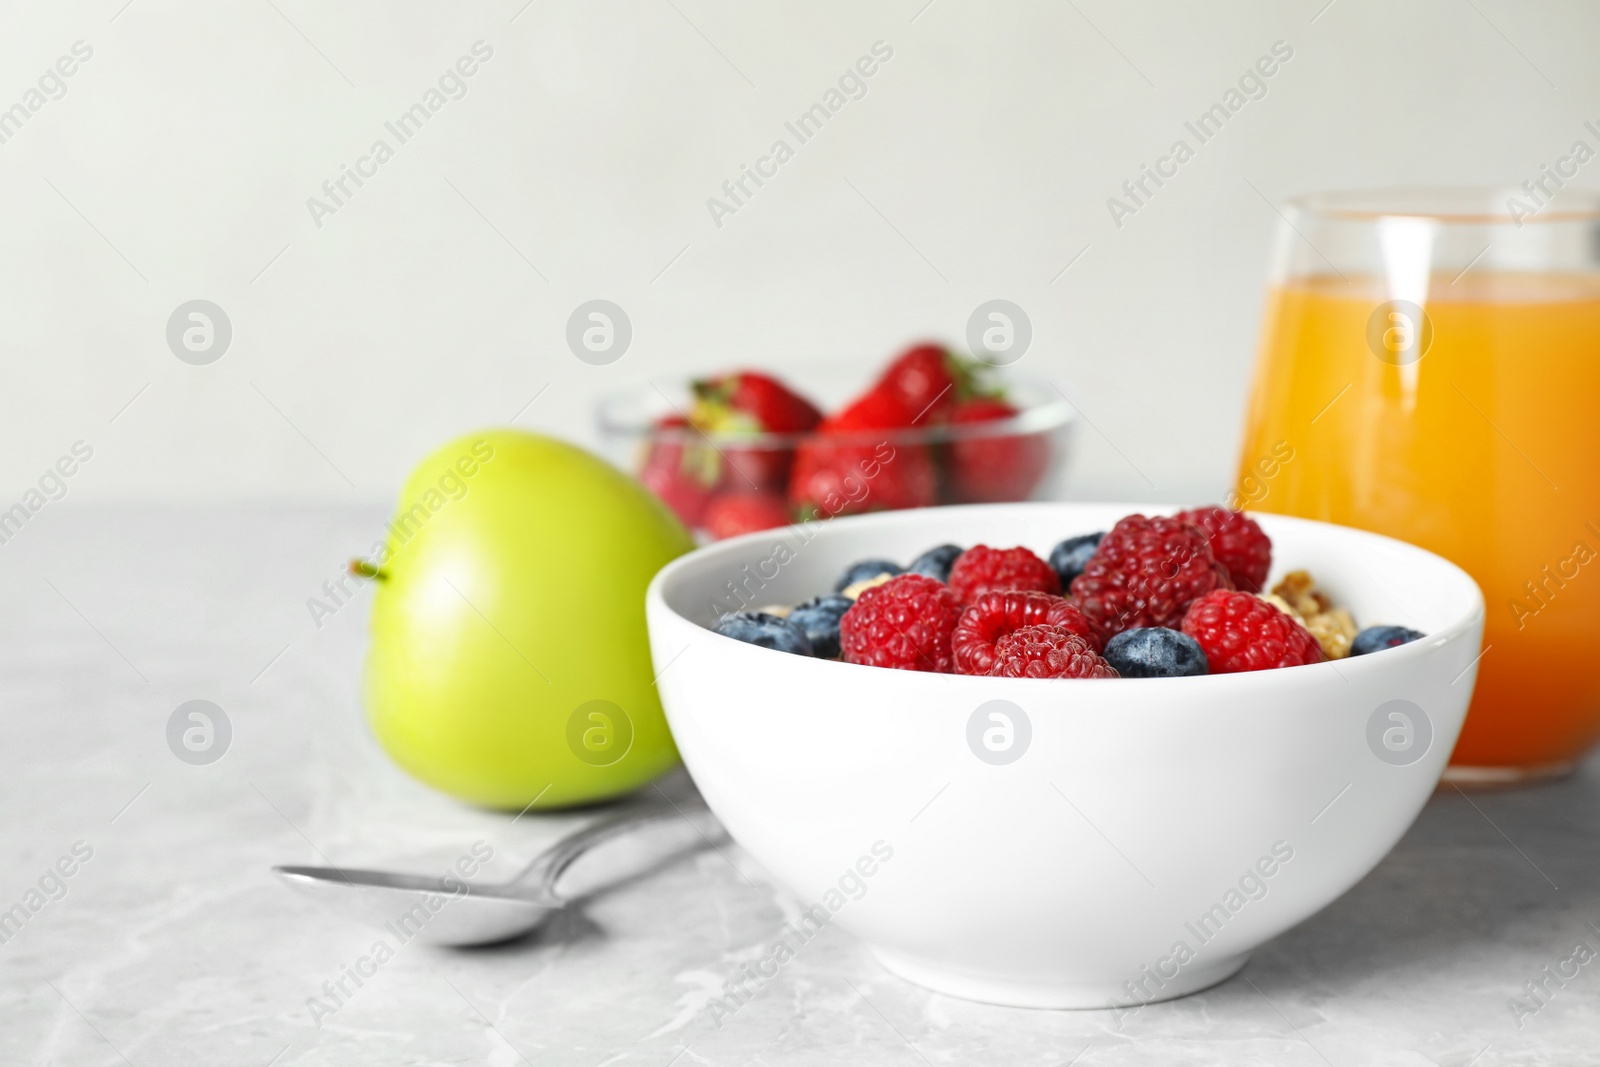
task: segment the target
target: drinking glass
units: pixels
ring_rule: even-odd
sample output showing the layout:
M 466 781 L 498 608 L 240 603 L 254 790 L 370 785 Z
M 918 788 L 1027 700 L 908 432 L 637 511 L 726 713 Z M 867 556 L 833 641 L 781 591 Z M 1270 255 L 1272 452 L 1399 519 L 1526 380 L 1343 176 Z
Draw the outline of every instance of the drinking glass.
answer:
M 1487 601 L 1487 624 L 1474 697 L 1447 776 L 1460 782 L 1514 782 L 1566 773 L 1600 735 L 1600 329 L 1600 195 L 1552 188 L 1423 189 L 1316 194 L 1289 203 L 1280 225 L 1236 488 L 1241 506 L 1366 528 L 1423 546 L 1459 564 L 1478 581 Z M 1362 625 L 1406 620 L 1361 619 Z

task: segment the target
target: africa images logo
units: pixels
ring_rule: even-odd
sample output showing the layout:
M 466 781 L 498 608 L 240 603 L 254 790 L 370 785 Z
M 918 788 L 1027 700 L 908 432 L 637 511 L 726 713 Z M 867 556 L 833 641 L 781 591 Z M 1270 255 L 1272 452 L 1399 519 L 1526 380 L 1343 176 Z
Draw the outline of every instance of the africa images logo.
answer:
M 94 55 L 94 49 L 82 39 L 71 44 L 70 53 L 61 56 L 37 78 L 36 87 L 29 87 L 15 104 L 0 109 L 0 144 L 6 143 L 18 134 L 26 123 L 50 102 L 62 99 L 68 92 L 67 80 L 79 71 L 81 64 L 87 63 Z
M 0 544 L 9 542 L 31 519 L 37 513 L 50 503 L 64 498 L 70 489 L 67 480 L 94 456 L 94 448 L 83 439 L 73 443 L 68 454 L 61 455 L 51 467 L 47 468 L 37 481 L 37 487 L 26 490 L 19 501 L 7 508 L 0 506 Z
M 1268 80 L 1294 57 L 1294 49 L 1288 41 L 1278 40 L 1271 45 L 1269 53 L 1261 56 L 1223 93 L 1219 102 L 1213 104 L 1193 120 L 1184 122 L 1184 128 L 1194 139 L 1194 145 L 1181 136 L 1152 164 L 1141 165 L 1139 176 L 1122 183 L 1123 197 L 1112 196 L 1105 201 L 1111 221 L 1119 231 L 1128 217 L 1135 215 L 1170 180 L 1179 174 L 1180 168 L 1195 157 L 1198 148 L 1215 138 L 1229 121 L 1252 101 L 1259 101 L 1269 94 Z
M 340 174 L 321 185 L 322 198 L 309 196 L 305 204 L 317 229 L 322 228 L 325 217 L 337 214 L 368 181 L 376 177 L 381 166 L 395 157 L 397 148 L 413 139 L 430 119 L 450 102 L 464 98 L 469 91 L 468 82 L 494 55 L 494 48 L 481 39 L 471 44 L 470 55 L 462 55 L 437 78 L 436 86 L 427 87 L 418 101 L 403 111 L 395 120 L 384 123 L 384 128 L 393 139 L 394 145 L 382 136 L 373 141 L 367 152 L 356 159 L 353 167 L 342 163 Z
M 797 148 L 813 139 L 833 116 L 843 110 L 848 101 L 863 99 L 868 93 L 868 80 L 894 56 L 894 48 L 881 39 L 872 44 L 869 55 L 863 55 L 837 79 L 836 87 L 828 87 L 820 101 L 803 110 L 794 120 L 783 123 L 785 130 L 794 143 L 785 137 L 776 138 L 766 153 L 756 158 L 753 166 L 741 163 L 739 175 L 724 181 L 721 189 L 722 197 L 708 197 L 706 204 L 712 221 L 719 230 L 725 217 L 736 214 L 767 181 L 777 177 L 780 167 L 795 157 Z

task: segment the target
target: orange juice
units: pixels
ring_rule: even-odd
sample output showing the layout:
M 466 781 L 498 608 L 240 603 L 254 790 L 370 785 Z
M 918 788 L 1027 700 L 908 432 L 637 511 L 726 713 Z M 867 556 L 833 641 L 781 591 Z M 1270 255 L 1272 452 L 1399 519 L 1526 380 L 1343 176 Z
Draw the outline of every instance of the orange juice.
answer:
M 1487 625 L 1475 696 L 1452 762 L 1469 776 L 1558 774 L 1600 737 L 1600 279 L 1592 274 L 1469 273 L 1456 278 L 1436 273 L 1428 280 L 1424 321 L 1387 318 L 1380 307 L 1386 296 L 1375 279 L 1314 275 L 1271 288 L 1242 455 L 1238 491 L 1241 506 L 1368 528 L 1423 546 L 1459 564 L 1479 581 L 1487 602 Z M 1412 362 L 1386 358 L 1371 342 L 1380 336 L 1427 348 Z

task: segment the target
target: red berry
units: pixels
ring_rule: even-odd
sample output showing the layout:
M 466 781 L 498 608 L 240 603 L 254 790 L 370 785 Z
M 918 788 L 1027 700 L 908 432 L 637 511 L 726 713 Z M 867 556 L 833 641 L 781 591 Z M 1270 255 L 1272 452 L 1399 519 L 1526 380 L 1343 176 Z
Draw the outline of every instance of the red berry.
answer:
M 1025 548 L 997 549 L 984 545 L 977 545 L 961 554 L 952 567 L 949 586 L 963 604 L 972 604 L 984 593 L 1014 590 L 1043 592 L 1054 595 L 1061 593 L 1059 576 L 1049 564 Z
M 720 465 L 715 451 L 690 429 L 687 419 L 671 415 L 660 420 L 656 426 L 663 432 L 652 439 L 637 478 L 670 508 L 687 525 L 698 526 L 720 476 Z
M 785 501 L 780 495 L 769 492 L 735 490 L 719 493 L 710 503 L 703 515 L 702 524 L 713 539 L 720 540 L 746 533 L 784 526 L 790 521 Z
M 874 392 L 883 392 L 893 396 L 906 408 L 915 425 L 926 426 L 944 422 L 954 407 L 961 389 L 962 373 L 954 357 L 943 346 L 925 342 L 909 348 L 887 366 L 874 387 Z
M 773 377 L 755 371 L 738 371 L 696 381 L 692 385 L 696 398 L 692 416 L 694 425 L 717 438 L 730 468 L 729 485 L 737 489 L 783 491 L 787 484 L 793 459 L 793 448 L 728 445 L 721 440 L 729 437 L 802 433 L 812 430 L 823 418 L 816 407 Z
M 827 420 L 798 449 L 788 489 L 789 503 L 806 518 L 814 512 L 823 517 L 875 510 L 892 510 L 933 505 L 936 501 L 937 475 L 927 448 L 894 440 L 911 419 L 901 402 L 886 393 L 870 392 Z
M 897 396 L 889 391 L 874 389 L 857 398 L 837 413 L 823 420 L 818 428 L 819 432 L 843 433 L 848 432 L 902 429 L 912 427 L 916 412 Z
M 1035 490 L 1051 459 L 1049 436 L 1039 433 L 1002 433 L 985 436 L 961 436 L 949 444 L 947 471 L 949 496 L 954 502 L 967 503 L 1004 502 L 1026 500 Z M 990 397 L 980 397 L 958 402 L 950 417 L 951 424 L 964 426 L 1013 418 L 1019 410 L 1005 401 Z
M 986 593 L 978 597 L 962 614 L 952 635 L 952 650 L 956 674 L 987 675 L 995 662 L 995 645 L 1000 638 L 1016 630 L 1033 625 L 1059 625 L 1079 635 L 1098 653 L 1101 649 L 1100 640 L 1088 620 L 1064 598 L 1037 592 L 1010 591 Z
M 1215 561 L 1204 532 L 1178 519 L 1132 515 L 1123 518 L 1107 533 L 1070 587 L 1073 600 L 1105 638 L 1135 627 L 1177 627 L 1191 602 L 1215 589 L 1232 589 L 1227 570 Z
M 918 574 L 902 574 L 883 584 L 863 591 L 839 622 L 842 656 L 846 662 L 894 668 L 942 673 L 952 673 L 951 636 L 961 611 L 955 597 L 943 583 Z
M 1271 541 L 1256 522 L 1241 512 L 1218 506 L 1207 506 L 1180 511 L 1174 518 L 1192 524 L 1208 536 L 1214 557 L 1227 568 L 1235 588 L 1253 593 L 1263 591 L 1271 565 Z
M 697 398 L 694 416 L 695 424 L 705 430 L 722 433 L 738 432 L 799 433 L 811 430 L 822 421 L 821 412 L 807 400 L 773 377 L 759 372 L 746 370 L 732 372 L 694 382 L 692 386 Z
M 817 438 L 799 448 L 789 485 L 788 500 L 803 518 L 825 517 L 879 510 L 894 510 L 931 506 L 937 500 L 937 475 L 932 459 L 923 447 L 881 442 L 877 446 L 848 444 Z
M 795 452 L 791 447 L 772 447 L 724 445 L 719 447 L 728 467 L 726 484 L 734 490 L 774 492 L 781 495 L 786 491 Z
M 1066 678 L 1119 678 L 1119 673 L 1097 653 L 1083 637 L 1064 626 L 1048 625 L 1034 625 L 1021 628 L 1001 637 L 996 645 L 996 661 L 988 674 L 994 677 Z
M 1182 631 L 1197 640 L 1205 654 L 1211 674 L 1253 671 L 1321 662 L 1325 658 L 1315 637 L 1289 615 L 1267 601 L 1248 593 L 1219 589 L 1208 593 L 1194 601 L 1182 621 Z

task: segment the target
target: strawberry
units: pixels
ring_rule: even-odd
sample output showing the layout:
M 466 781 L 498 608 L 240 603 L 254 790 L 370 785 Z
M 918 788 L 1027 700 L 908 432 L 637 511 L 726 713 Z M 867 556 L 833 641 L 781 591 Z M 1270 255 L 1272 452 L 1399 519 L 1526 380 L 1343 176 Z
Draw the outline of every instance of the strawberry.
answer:
M 802 433 L 814 429 L 822 420 L 822 414 L 814 405 L 773 377 L 746 369 L 695 381 L 692 386 L 696 398 L 694 423 L 707 431 L 727 432 Z
M 765 434 L 800 434 L 814 429 L 823 417 L 816 407 L 772 376 L 747 370 L 726 373 L 692 383 L 696 399 L 692 416 L 695 426 L 719 437 L 755 436 Z M 724 444 L 722 451 L 732 470 L 730 482 L 742 489 L 782 491 L 787 483 L 793 459 L 793 450 L 785 446 L 741 446 Z
M 817 428 L 818 433 L 839 433 L 884 430 L 910 429 L 915 414 L 901 399 L 889 391 L 875 388 L 857 398 L 840 411 L 824 420 Z
M 702 524 L 713 539 L 720 540 L 748 533 L 786 525 L 790 520 L 783 496 L 770 492 L 736 490 L 723 491 L 712 499 L 703 514 Z
M 947 454 L 947 492 L 953 501 L 961 503 L 1005 502 L 1027 500 L 1037 486 L 1050 462 L 1051 452 L 1048 436 L 1040 433 L 996 433 L 985 436 L 979 428 L 950 442 Z M 1006 401 L 992 397 L 977 397 L 956 402 L 949 421 L 956 426 L 971 426 L 1013 418 L 1019 411 Z
M 798 450 L 788 489 L 789 502 L 803 517 L 836 515 L 873 510 L 891 510 L 932 505 L 936 501 L 937 477 L 932 460 L 925 446 L 895 443 L 896 431 L 909 426 L 911 415 L 903 403 L 887 392 L 874 390 L 856 400 L 842 411 L 824 420 Z
M 666 416 L 656 422 L 659 433 L 653 436 L 637 478 L 670 508 L 687 525 L 694 526 L 699 523 L 721 473 L 717 454 L 690 429 L 688 420 L 678 416 Z
M 794 457 L 794 449 L 787 447 L 765 447 L 728 445 L 721 448 L 722 456 L 726 459 L 729 470 L 727 482 L 731 487 L 752 492 L 775 492 L 782 495 L 789 479 Z
M 943 346 L 924 342 L 907 349 L 886 367 L 873 389 L 892 395 L 907 409 L 915 425 L 933 425 L 945 422 L 962 392 L 965 374 L 955 358 Z

